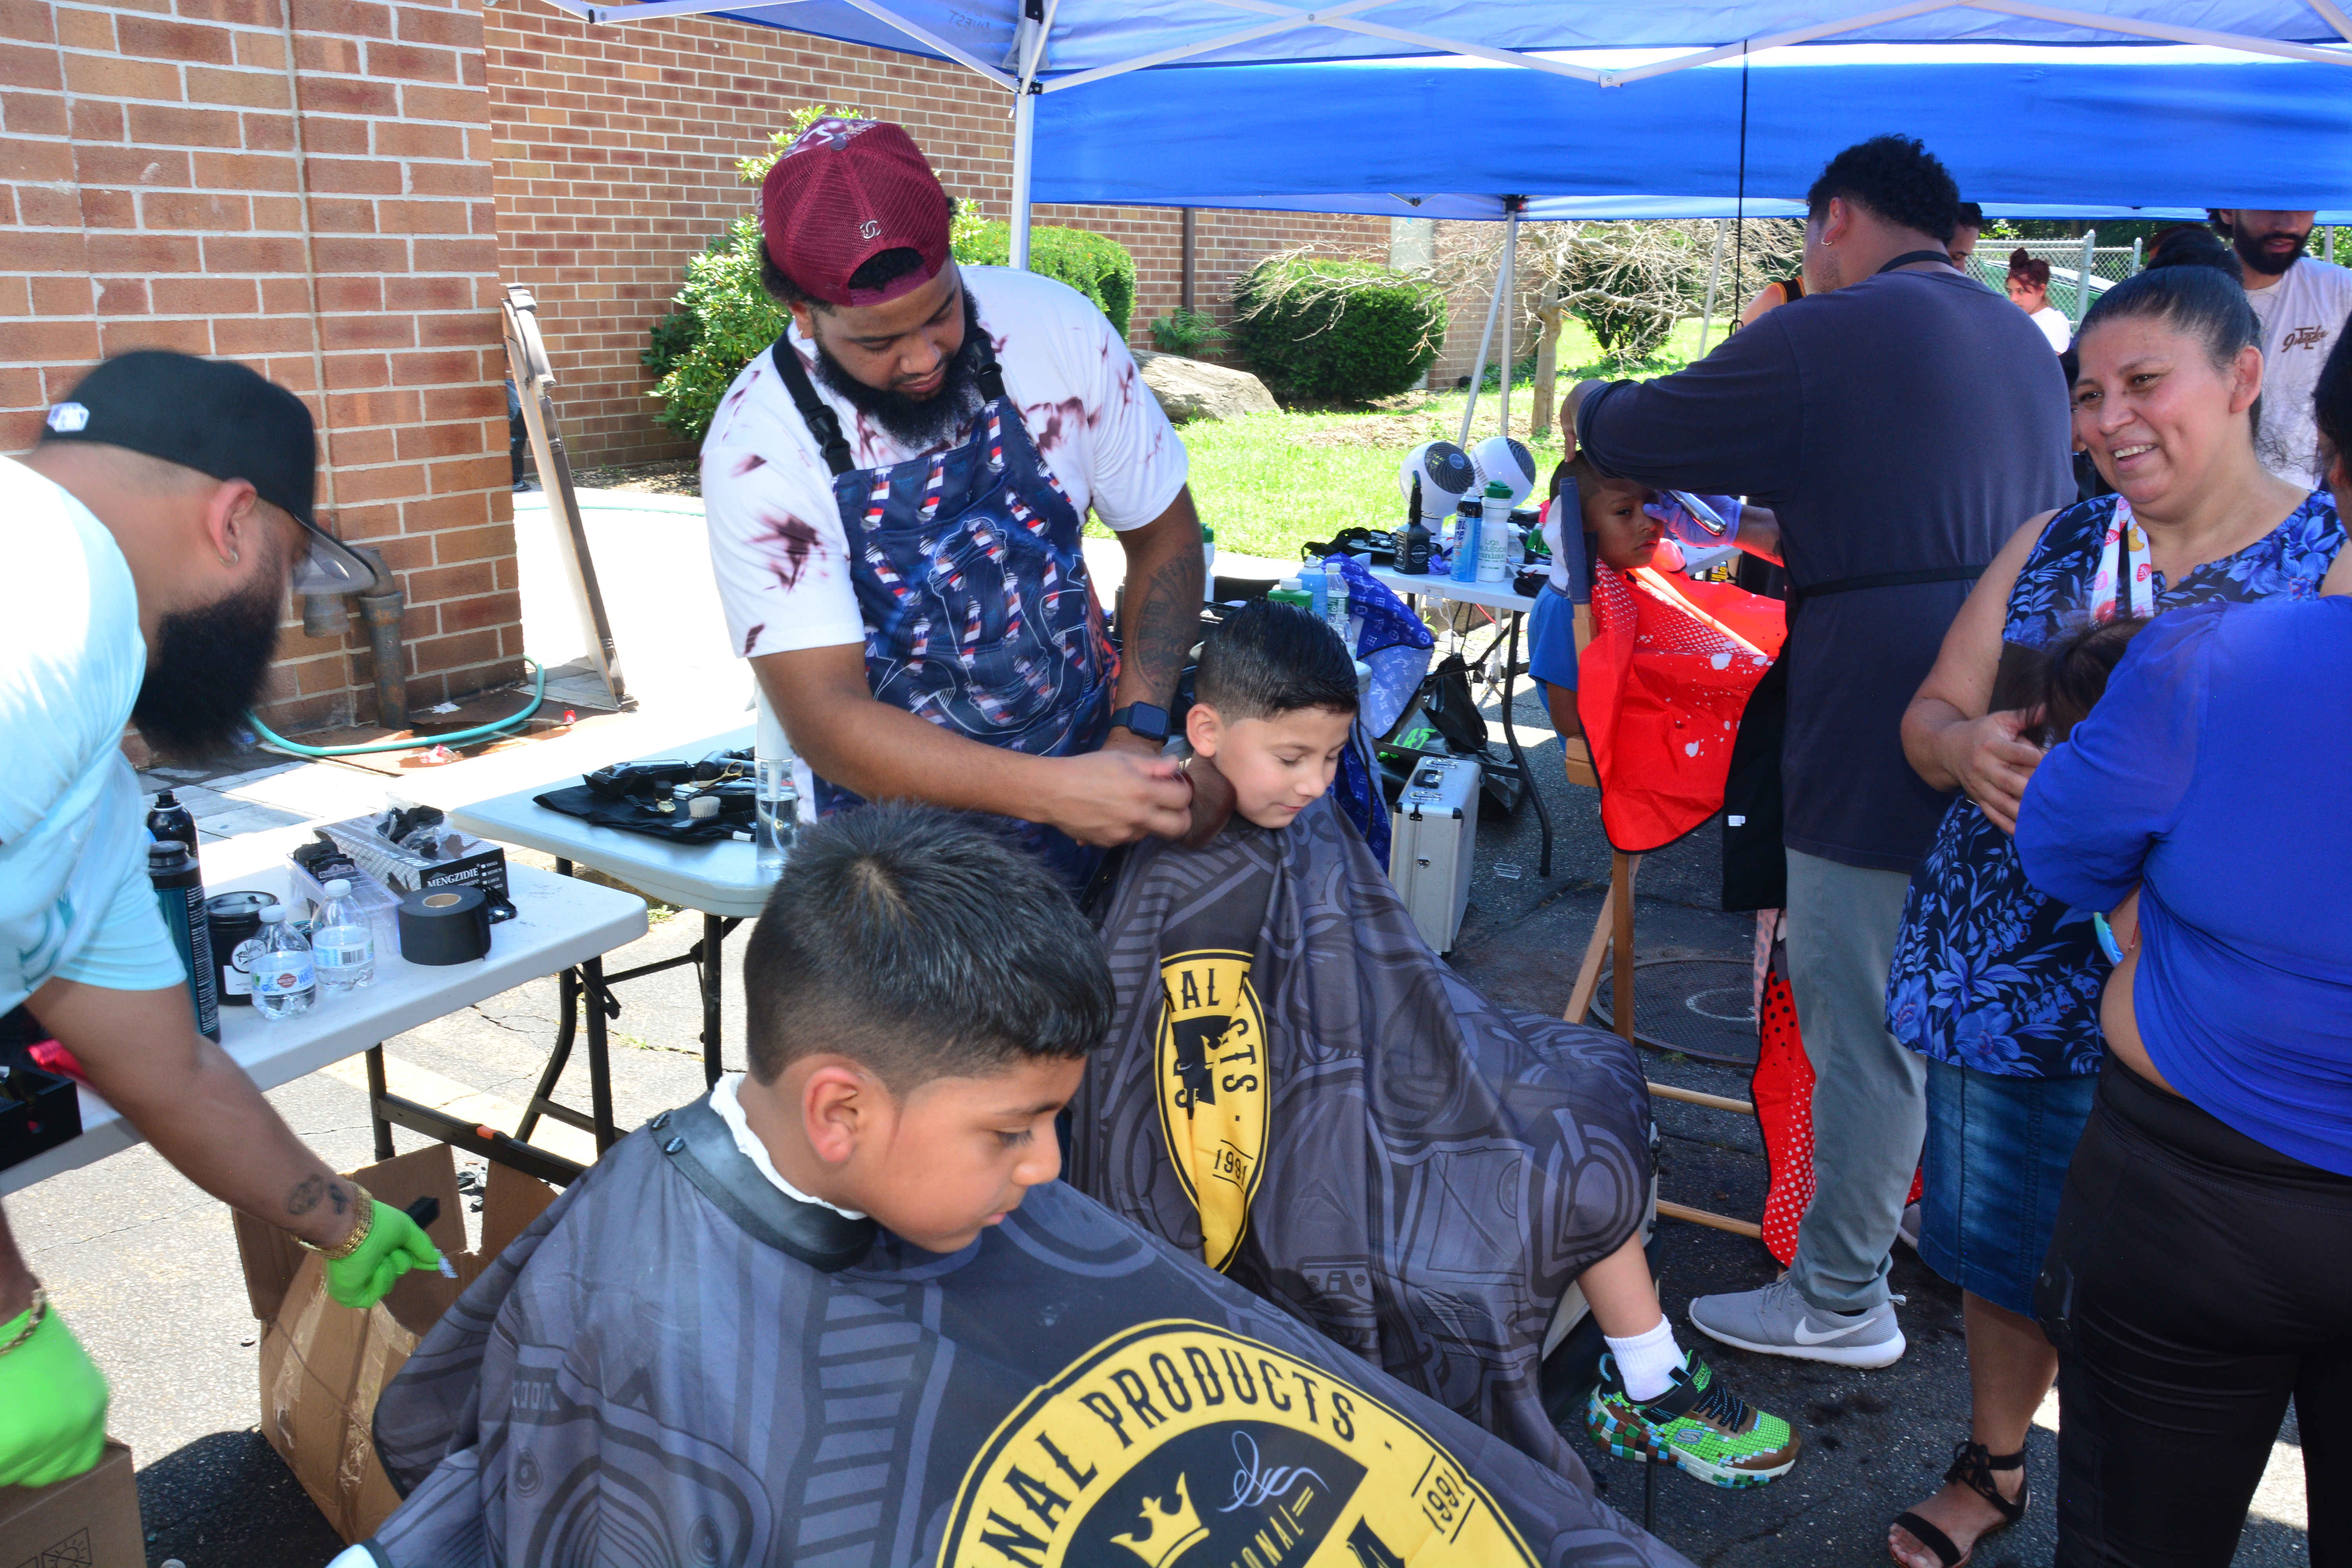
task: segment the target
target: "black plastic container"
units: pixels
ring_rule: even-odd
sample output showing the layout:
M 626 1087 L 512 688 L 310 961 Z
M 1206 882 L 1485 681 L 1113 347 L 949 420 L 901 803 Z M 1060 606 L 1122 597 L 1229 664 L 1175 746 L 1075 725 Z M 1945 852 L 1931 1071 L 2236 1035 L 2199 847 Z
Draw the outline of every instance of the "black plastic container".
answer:
M 217 973 L 212 952 L 204 890 L 197 865 L 184 844 L 171 840 L 149 846 L 149 873 L 166 924 L 188 976 L 195 1024 L 200 1033 L 216 1041 L 220 1038 L 217 1002 Z
M 205 907 L 218 1004 L 224 1006 L 252 1006 L 251 960 L 259 953 L 260 910 L 279 902 L 271 893 L 250 889 L 227 891 L 206 900 Z M 241 963 L 238 957 L 248 942 L 253 944 Z
M 172 791 L 167 789 L 159 792 L 144 822 L 151 837 L 158 842 L 177 842 L 184 847 L 192 863 L 201 866 L 196 827 L 192 814 L 176 800 Z

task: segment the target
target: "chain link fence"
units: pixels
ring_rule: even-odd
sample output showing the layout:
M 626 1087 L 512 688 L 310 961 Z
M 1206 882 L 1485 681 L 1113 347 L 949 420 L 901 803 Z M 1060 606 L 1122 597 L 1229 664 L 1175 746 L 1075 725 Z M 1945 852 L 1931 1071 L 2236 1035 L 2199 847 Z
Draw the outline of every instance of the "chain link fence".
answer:
M 2105 288 L 2136 273 L 2142 264 L 2142 245 L 2138 240 L 2128 246 L 2099 246 L 2095 229 L 2078 238 L 2033 240 L 1982 238 L 1969 265 L 1969 273 L 1997 292 L 2004 292 L 2011 256 L 2022 248 L 2030 258 L 2047 261 L 2052 268 L 2047 303 L 2065 314 L 2071 325 L 2078 329 L 2084 313 Z

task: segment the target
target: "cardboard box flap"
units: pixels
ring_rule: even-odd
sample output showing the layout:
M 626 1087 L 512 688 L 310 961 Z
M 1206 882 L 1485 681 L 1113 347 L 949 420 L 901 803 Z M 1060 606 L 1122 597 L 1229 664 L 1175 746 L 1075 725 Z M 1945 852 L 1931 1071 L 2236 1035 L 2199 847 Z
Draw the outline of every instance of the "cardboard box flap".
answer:
M 0 1564 L 37 1568 L 145 1568 L 147 1558 L 131 1451 L 123 1444 L 109 1438 L 99 1464 L 82 1475 L 43 1488 L 0 1487 Z
M 553 1203 L 558 1192 L 544 1182 L 493 1163 L 488 1168 L 482 1216 L 480 1255 L 485 1265 L 496 1258 Z

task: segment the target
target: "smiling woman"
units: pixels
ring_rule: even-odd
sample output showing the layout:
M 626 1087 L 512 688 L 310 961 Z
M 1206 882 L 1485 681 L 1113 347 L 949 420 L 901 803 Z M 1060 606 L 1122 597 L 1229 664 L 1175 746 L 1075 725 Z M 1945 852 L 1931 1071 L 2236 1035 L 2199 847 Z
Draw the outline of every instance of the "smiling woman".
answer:
M 2331 499 L 2276 479 L 2257 460 L 2253 428 L 2265 371 L 2253 312 L 2233 278 L 2205 267 L 2145 272 L 2108 291 L 2083 322 L 2073 395 L 2074 436 L 2116 492 L 2028 521 L 1981 577 L 1903 722 L 1906 755 L 1929 784 L 1960 789 L 1912 884 L 1888 986 L 1889 1028 L 1928 1059 L 1925 1215 L 1918 1250 L 1930 1266 L 1963 1287 L 1975 1400 L 1973 1429 L 1944 1491 L 1896 1523 L 1890 1544 L 1896 1561 L 1918 1568 L 1948 1568 L 1979 1536 L 2021 1510 L 2025 1479 L 2014 1454 L 2056 1371 L 2056 1356 L 2032 1317 L 2034 1277 L 2050 1245 L 2063 1173 L 2086 1120 L 2104 1049 L 2097 1007 L 2109 966 L 2086 914 L 2030 885 L 2011 838 L 2021 801 L 2042 757 L 2042 713 L 2002 709 L 2003 673 L 2085 623 L 2152 616 L 2199 603 L 2314 596 L 2347 539 Z

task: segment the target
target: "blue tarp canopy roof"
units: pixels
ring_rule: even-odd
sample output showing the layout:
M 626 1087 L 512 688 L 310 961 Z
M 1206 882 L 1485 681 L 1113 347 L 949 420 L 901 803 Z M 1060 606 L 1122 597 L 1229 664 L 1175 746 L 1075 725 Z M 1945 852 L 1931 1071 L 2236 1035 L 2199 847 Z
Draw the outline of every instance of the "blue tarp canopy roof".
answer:
M 1006 87 L 1034 81 L 1016 136 L 1016 184 L 1035 200 L 1092 204 L 1225 206 L 1457 217 L 1499 217 L 1504 194 L 1530 197 L 1529 217 L 1729 216 L 1741 194 L 1741 82 L 1747 87 L 1746 212 L 1787 213 L 1830 153 L 1859 138 L 1889 129 L 1920 136 L 1951 166 L 1965 194 L 1997 215 L 2196 216 L 2206 205 L 2318 209 L 2352 219 L 2352 25 L 2340 0 L 1768 0 L 1631 5 L 1620 0 L 1342 0 L 1313 6 L 1276 0 L 803 0 L 747 7 L 719 0 L 552 1 L 597 23 L 702 13 L 964 65 Z

